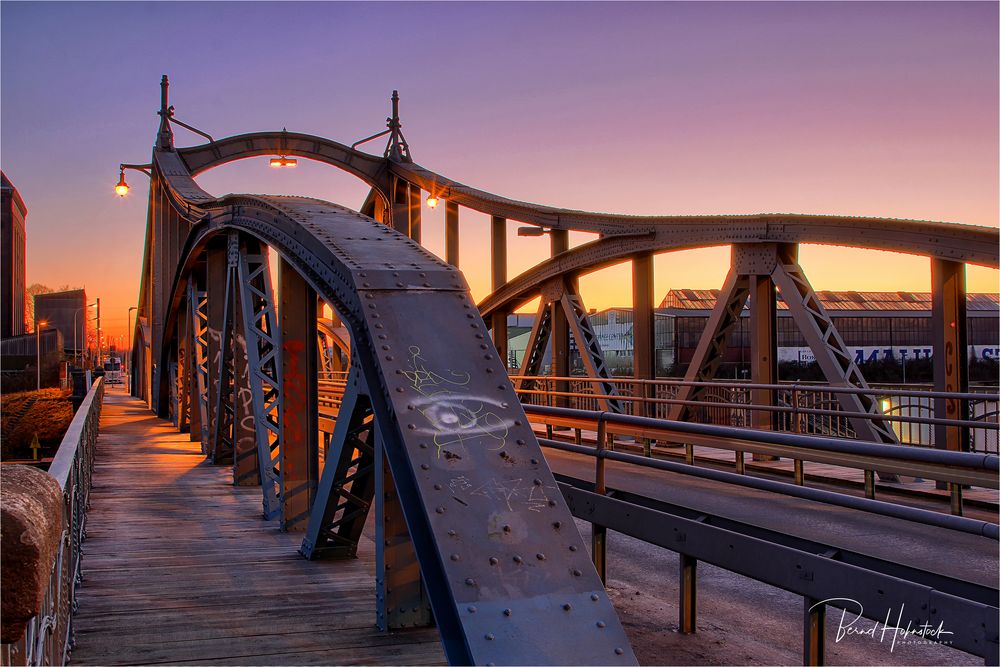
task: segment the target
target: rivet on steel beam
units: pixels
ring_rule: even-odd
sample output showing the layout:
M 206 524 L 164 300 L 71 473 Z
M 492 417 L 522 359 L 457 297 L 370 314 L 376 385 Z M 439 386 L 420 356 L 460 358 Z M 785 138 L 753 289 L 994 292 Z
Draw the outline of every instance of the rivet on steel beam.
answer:
M 568 611 L 572 610 L 570 609 L 572 608 L 570 603 L 564 603 L 562 606 L 563 610 Z
M 552 524 L 555 529 L 559 529 L 561 527 L 561 523 L 560 521 L 556 521 Z
M 457 535 L 456 531 L 452 530 L 450 530 L 446 533 L 451 537 L 453 537 Z
M 531 458 L 530 461 L 531 464 L 536 465 L 537 465 L 539 461 L 535 458 Z
M 450 560 L 455 561 L 457 561 L 456 562 L 460 560 L 460 555 L 458 554 L 451 554 L 450 556 Z
M 427 470 L 429 469 L 429 465 L 427 464 L 421 464 L 421 466 L 420 466 L 422 470 Z
M 544 554 L 542 553 L 537 553 L 536 556 L 537 559 L 541 561 L 544 561 L 546 558 Z
M 489 561 L 490 565 L 497 565 L 499 562 L 497 558 L 495 557 L 490 557 Z
M 597 627 L 602 629 L 606 627 L 606 623 L 602 621 L 598 621 L 596 624 Z
M 523 562 L 522 556 L 516 555 L 512 558 L 514 562 L 519 564 Z
M 475 606 L 471 606 L 471 604 L 467 609 L 469 613 L 476 613 L 477 609 Z
M 596 602 L 597 601 L 599 600 L 599 597 L 597 593 L 592 593 L 590 597 L 591 600 Z
M 572 572 L 573 576 L 578 576 L 576 577 L 582 576 L 582 572 L 581 571 L 577 569 L 573 569 Z
M 395 391 L 398 393 L 402 393 L 404 392 L 404 388 L 402 387 L 396 387 Z
M 471 578 L 466 578 L 465 580 L 465 584 L 469 586 L 475 586 L 475 580 Z
M 511 532 L 511 526 L 509 525 L 504 525 L 502 529 L 504 531 L 503 532 L 507 533 Z
M 419 443 L 419 448 L 424 449 L 426 449 L 428 445 L 426 444 L 428 443 Z
M 548 502 L 548 505 L 552 507 L 556 506 L 557 504 L 555 500 L 551 500 L 551 498 Z
M 438 506 L 435 511 L 439 514 L 443 514 L 445 512 L 445 508 L 442 506 Z
M 485 635 L 485 639 L 488 640 L 492 641 L 494 639 L 494 635 L 492 633 L 488 633 Z
M 509 609 L 504 609 L 503 612 L 504 616 L 510 617 L 512 614 L 512 610 L 508 608 Z
M 416 425 L 411 423 L 406 425 L 409 430 L 414 430 L 416 429 Z
M 533 480 L 533 484 L 536 486 L 540 486 L 542 485 L 542 481 L 541 480 L 536 478 L 536 479 Z
M 436 483 L 436 484 L 433 485 L 434 490 L 440 491 L 441 489 L 442 491 L 442 487 L 441 485 Z
M 614 651 L 616 655 L 622 655 L 624 654 L 624 650 L 620 647 L 615 649 Z
M 569 549 L 571 552 L 575 552 L 577 551 L 577 547 L 575 545 L 571 545 L 570 544 Z
M 524 440 L 522 439 L 517 439 L 516 442 L 516 444 L 520 445 L 524 445 L 526 444 Z

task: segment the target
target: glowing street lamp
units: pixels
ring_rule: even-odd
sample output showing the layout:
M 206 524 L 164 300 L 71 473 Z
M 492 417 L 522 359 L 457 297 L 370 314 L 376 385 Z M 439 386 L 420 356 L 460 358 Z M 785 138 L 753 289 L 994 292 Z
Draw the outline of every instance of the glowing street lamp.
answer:
M 439 202 L 439 198 L 433 195 L 429 195 L 426 201 L 427 206 L 432 209 L 436 208 Z
M 119 182 L 115 185 L 115 193 L 120 197 L 125 197 L 129 191 L 129 187 L 125 180 L 124 171 L 124 167 L 120 171 L 120 178 Z
M 297 166 L 297 159 L 284 156 L 275 157 L 270 159 L 269 163 L 272 168 L 295 167 Z
M 116 194 L 123 199 L 128 193 L 130 188 L 125 179 L 124 173 L 126 169 L 132 169 L 139 171 L 151 177 L 152 164 L 143 165 L 122 163 L 120 166 L 120 178 L 114 189 Z

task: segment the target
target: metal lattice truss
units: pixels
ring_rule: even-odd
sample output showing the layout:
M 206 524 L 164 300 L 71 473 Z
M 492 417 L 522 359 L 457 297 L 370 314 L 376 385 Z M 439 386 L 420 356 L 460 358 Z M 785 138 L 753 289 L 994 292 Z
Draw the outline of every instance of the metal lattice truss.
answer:
M 276 325 L 276 310 L 267 254 L 259 248 L 248 248 L 239 256 L 239 285 L 251 389 L 258 455 L 258 465 L 262 488 L 264 517 L 271 520 L 281 513 L 281 478 L 280 471 L 282 447 L 280 426 L 281 412 L 281 366 L 278 356 L 281 348 L 279 331 Z
M 196 398 L 195 402 L 199 413 L 199 432 L 203 453 L 208 454 L 209 440 L 208 385 L 208 311 L 207 292 L 197 289 L 193 282 L 189 279 L 188 288 L 188 302 L 190 309 L 188 321 L 191 334 L 191 347 L 193 352 L 191 359 L 194 370 L 193 382 Z
M 358 545 L 375 490 L 375 431 L 376 427 L 371 399 L 355 363 L 349 377 L 347 389 L 344 393 L 305 538 L 300 551 L 306 557 L 312 559 L 324 557 L 341 558 L 356 556 Z
M 239 279 L 239 245 L 238 236 L 234 233 L 229 235 L 227 250 L 226 284 L 224 294 L 223 318 L 221 323 L 217 374 L 218 380 L 216 402 L 214 413 L 216 417 L 212 457 L 213 462 L 217 464 L 234 464 L 234 457 L 236 434 L 236 396 L 237 384 L 235 376 L 234 333 L 235 305 L 237 301 L 236 286 Z
M 832 321 L 820 302 L 797 260 L 795 246 L 783 244 L 761 244 L 749 246 L 734 246 L 733 263 L 685 377 L 687 382 L 707 382 L 713 379 L 726 351 L 728 337 L 738 324 L 755 279 L 767 276 L 779 291 L 794 321 L 806 340 L 828 382 L 833 386 L 868 389 L 868 385 Z M 898 444 L 897 436 L 884 420 L 876 402 L 866 393 L 838 393 L 837 397 L 843 409 L 850 414 L 861 413 L 868 416 L 851 416 L 851 424 L 860 439 L 881 443 Z M 670 419 L 685 420 L 692 417 L 694 406 L 690 404 L 703 398 L 707 387 L 684 385 L 677 394 L 678 403 L 671 408 Z
M 554 317 L 565 317 L 571 334 L 583 361 L 588 377 L 604 381 L 594 384 L 599 404 L 603 410 L 619 413 L 623 412 L 617 389 L 611 378 L 601 346 L 591 324 L 581 298 L 569 281 L 561 279 L 543 291 L 538 311 L 527 343 L 516 389 L 522 393 L 532 388 L 533 381 L 525 378 L 538 375 L 553 331 Z

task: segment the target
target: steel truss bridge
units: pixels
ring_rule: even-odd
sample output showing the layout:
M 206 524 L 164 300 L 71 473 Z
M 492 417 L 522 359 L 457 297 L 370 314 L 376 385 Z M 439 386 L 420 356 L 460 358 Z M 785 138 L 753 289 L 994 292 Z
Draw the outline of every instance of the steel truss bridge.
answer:
M 722 360 L 726 339 L 749 300 L 754 405 L 774 406 L 776 373 L 776 290 L 799 326 L 861 443 L 855 455 L 875 455 L 898 441 L 797 259 L 800 242 L 900 251 L 931 258 L 936 388 L 940 391 L 936 441 L 943 450 L 920 453 L 956 490 L 971 479 L 988 485 L 996 477 L 997 457 L 966 453 L 963 402 L 947 399 L 948 392 L 967 392 L 964 264 L 999 266 L 997 229 L 911 220 L 784 214 L 643 217 L 591 213 L 520 202 L 469 187 L 415 164 L 403 135 L 395 95 L 385 134 L 389 145 L 380 157 L 318 136 L 281 131 L 214 139 L 190 148 L 175 147 L 172 126 L 190 127 L 175 118 L 163 77 L 159 128 L 150 164 L 139 165 L 151 178 L 144 261 L 133 347 L 131 392 L 198 442 L 213 463 L 232 467 L 234 485 L 260 485 L 264 518 L 304 534 L 300 552 L 307 558 L 352 558 L 373 505 L 377 530 L 376 607 L 381 629 L 436 624 L 450 663 L 539 663 L 633 664 L 635 657 L 602 583 L 604 532 L 594 531 L 594 564 L 570 511 L 612 528 L 631 507 L 650 525 L 691 535 L 683 563 L 692 623 L 694 563 L 711 558 L 719 529 L 749 549 L 763 538 L 703 517 L 680 516 L 603 488 L 602 461 L 630 455 L 603 449 L 605 432 L 628 418 L 641 436 L 667 438 L 664 424 L 687 422 Z M 639 402 L 630 417 L 606 365 L 577 286 L 579 276 L 625 260 L 632 262 L 636 381 L 654 380 L 652 257 L 658 252 L 731 244 L 732 266 L 667 422 Z M 557 389 L 567 390 L 571 336 L 582 356 L 600 411 L 589 415 L 532 408 L 534 419 L 597 433 L 598 485 L 580 489 L 553 477 L 521 401 L 551 344 Z M 343 169 L 371 187 L 359 211 L 305 197 L 246 195 L 212 196 L 194 178 L 213 167 L 253 156 L 313 159 Z M 933 620 L 942 609 L 981 628 L 962 648 L 995 661 L 997 641 L 995 598 L 938 578 L 869 565 L 864 582 L 906 594 L 916 620 Z M 459 211 L 463 207 L 491 215 L 492 293 L 476 305 L 458 266 Z M 550 236 L 552 258 L 508 281 L 506 270 L 506 221 L 517 220 Z M 541 301 L 522 367 L 508 379 L 506 315 L 540 295 Z M 424 192 L 445 202 L 446 261 L 421 247 L 421 197 Z M 774 412 L 760 410 L 751 428 L 722 433 L 673 433 L 680 443 L 727 437 L 746 443 L 774 427 Z M 861 569 L 816 547 L 805 556 L 809 572 L 832 573 L 843 583 Z M 806 661 L 822 661 L 822 609 L 807 612 Z M 761 578 L 815 600 L 823 599 L 811 577 L 760 574 Z M 940 515 L 962 529 L 996 538 L 996 526 L 960 516 Z M 765 540 L 772 563 L 801 568 L 781 540 Z M 570 230 L 597 233 L 598 239 L 570 250 Z M 912 469 L 877 458 L 883 477 Z M 783 442 L 783 446 L 841 447 L 837 443 Z M 544 440 L 563 449 L 583 446 Z

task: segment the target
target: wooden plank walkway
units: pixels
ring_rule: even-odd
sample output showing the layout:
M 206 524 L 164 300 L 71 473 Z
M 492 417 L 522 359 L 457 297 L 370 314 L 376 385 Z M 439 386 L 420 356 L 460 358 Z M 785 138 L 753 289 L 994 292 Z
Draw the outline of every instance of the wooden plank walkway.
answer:
M 367 529 L 357 560 L 308 562 L 297 553 L 302 533 L 280 533 L 275 522 L 262 521 L 259 487 L 232 487 L 229 467 L 215 467 L 205 461 L 199 447 L 118 388 L 105 395 L 84 554 L 79 610 L 74 620 L 76 644 L 71 657 L 74 664 L 441 664 L 445 662 L 436 628 L 380 633 L 375 628 L 373 531 Z

